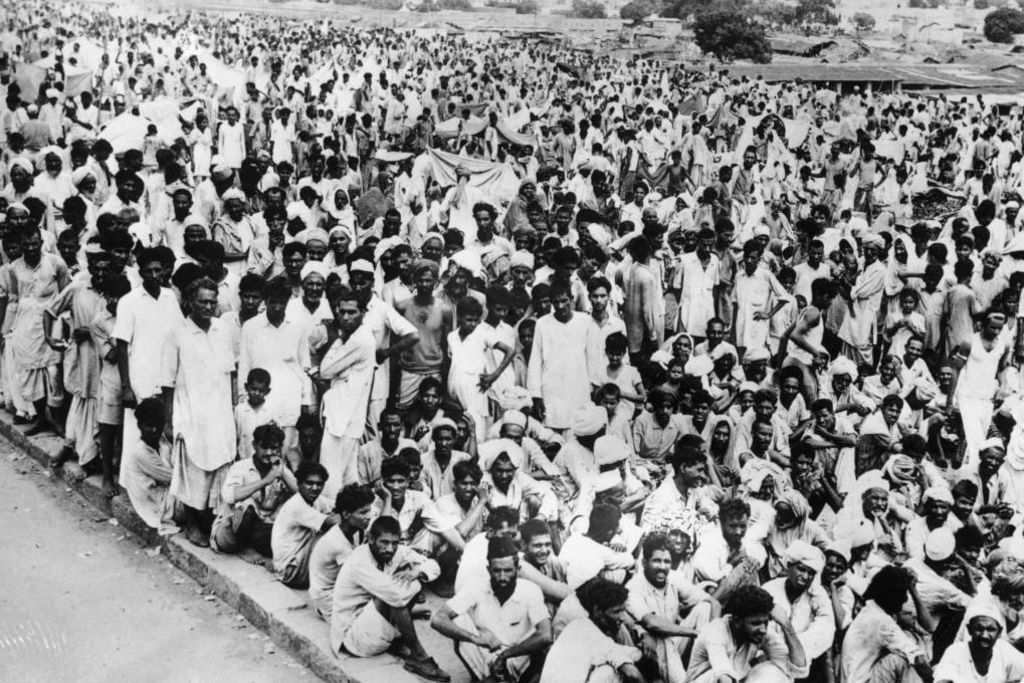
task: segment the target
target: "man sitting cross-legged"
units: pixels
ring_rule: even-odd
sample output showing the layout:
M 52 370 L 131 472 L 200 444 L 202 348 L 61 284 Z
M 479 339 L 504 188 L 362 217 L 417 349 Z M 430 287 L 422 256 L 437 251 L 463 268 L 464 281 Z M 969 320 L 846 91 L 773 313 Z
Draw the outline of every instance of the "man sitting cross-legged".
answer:
M 461 590 L 436 613 L 432 621 L 433 628 L 454 641 L 456 652 L 469 671 L 473 679 L 485 682 L 531 680 L 528 672 L 531 666 L 538 672 L 543 655 L 552 642 L 551 620 L 540 589 L 533 582 L 519 580 L 520 561 L 515 544 L 506 535 L 489 538 L 487 555 L 489 580 L 481 577 Z
M 369 529 L 368 542 L 356 548 L 348 557 L 338 574 L 333 593 L 330 638 L 332 649 L 337 653 L 345 652 L 357 657 L 369 657 L 381 654 L 394 646 L 408 648 L 409 656 L 405 663 L 405 669 L 429 680 L 446 682 L 451 679 L 426 652 L 415 630 L 411 608 L 423 585 L 436 579 L 441 572 L 438 564 L 406 546 L 400 544 L 401 528 L 395 517 L 383 516 L 374 520 Z
M 369 486 L 358 484 L 351 484 L 341 489 L 336 498 L 335 511 L 340 517 L 339 524 L 326 532 L 314 545 L 309 562 L 309 595 L 314 607 L 323 619 L 330 622 L 331 614 L 332 595 L 338 572 L 351 553 L 364 542 L 366 530 L 372 518 L 372 507 L 375 497 Z

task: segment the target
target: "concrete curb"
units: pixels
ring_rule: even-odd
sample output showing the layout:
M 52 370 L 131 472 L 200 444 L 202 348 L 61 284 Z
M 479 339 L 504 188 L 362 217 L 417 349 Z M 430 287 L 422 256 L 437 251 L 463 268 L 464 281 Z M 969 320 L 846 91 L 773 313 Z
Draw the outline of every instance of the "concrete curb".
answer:
M 418 683 L 422 680 L 404 670 L 399 659 L 389 656 L 361 659 L 346 656 L 335 657 L 330 648 L 327 626 L 309 605 L 305 592 L 289 589 L 278 582 L 266 569 L 192 545 L 180 536 L 161 537 L 138 517 L 124 492 L 110 500 L 102 494 L 98 475 L 77 483 L 69 483 L 58 477 L 52 478 L 55 485 L 69 487 L 95 508 L 117 520 L 118 524 L 141 539 L 149 546 L 158 546 L 169 561 L 210 593 L 216 595 L 318 677 L 329 683 L 368 683 L 383 680 L 393 683 Z M 0 435 L 22 450 L 44 467 L 48 467 L 49 458 L 62 449 L 62 440 L 52 435 L 28 437 L 13 423 L 11 414 L 0 410 Z M 435 655 L 453 676 L 453 682 L 458 683 L 466 677 L 465 670 L 458 666 L 453 655 L 437 657 L 441 642 L 436 641 L 431 630 L 420 628 L 421 639 L 433 641 Z M 452 652 L 448 643 L 444 654 Z

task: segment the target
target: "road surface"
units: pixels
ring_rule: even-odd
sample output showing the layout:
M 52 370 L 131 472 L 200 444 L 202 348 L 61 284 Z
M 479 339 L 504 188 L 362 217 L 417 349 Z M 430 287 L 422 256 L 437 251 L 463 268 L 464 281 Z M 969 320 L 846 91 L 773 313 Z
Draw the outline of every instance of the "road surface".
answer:
M 0 611 L 0 681 L 15 683 L 114 683 L 136 681 L 151 683 L 248 683 L 313 682 L 318 679 L 217 598 L 204 594 L 197 584 L 104 515 L 81 501 L 63 485 L 58 487 L 43 478 L 48 474 L 34 461 L 6 441 L 0 440 Z

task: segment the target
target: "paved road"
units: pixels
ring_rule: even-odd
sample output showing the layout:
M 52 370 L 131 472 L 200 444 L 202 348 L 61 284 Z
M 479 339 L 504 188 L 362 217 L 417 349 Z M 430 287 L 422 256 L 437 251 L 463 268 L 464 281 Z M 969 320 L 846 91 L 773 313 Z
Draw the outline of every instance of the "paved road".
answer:
M 43 479 L 45 473 L 34 461 L 0 439 L 0 681 L 15 683 L 114 683 L 142 681 L 149 683 L 233 683 L 315 681 L 316 677 L 273 645 L 271 641 L 213 596 L 204 596 L 199 586 L 159 556 L 151 557 L 137 539 L 94 509 L 82 503 L 63 486 L 57 487 Z

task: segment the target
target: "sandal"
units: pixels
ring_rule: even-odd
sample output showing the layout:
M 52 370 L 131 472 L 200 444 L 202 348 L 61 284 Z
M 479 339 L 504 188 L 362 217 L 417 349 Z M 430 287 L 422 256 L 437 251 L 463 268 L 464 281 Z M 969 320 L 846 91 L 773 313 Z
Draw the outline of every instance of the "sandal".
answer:
M 451 679 L 450 675 L 440 668 L 431 657 L 421 660 L 409 659 L 404 662 L 404 669 L 427 680 L 436 681 L 440 683 L 448 683 Z

